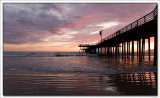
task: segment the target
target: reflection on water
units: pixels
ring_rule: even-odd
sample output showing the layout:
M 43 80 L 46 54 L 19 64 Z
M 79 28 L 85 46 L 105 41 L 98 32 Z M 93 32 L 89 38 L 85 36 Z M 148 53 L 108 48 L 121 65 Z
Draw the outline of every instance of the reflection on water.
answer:
M 75 56 L 77 57 L 69 56 L 62 57 L 4 57 L 3 66 L 4 70 L 3 79 L 3 87 L 4 95 L 157 95 L 157 67 L 153 65 L 153 56 L 151 56 L 150 62 L 147 55 L 141 63 L 136 57 L 134 59 L 130 59 L 114 58 L 115 57 L 108 58 L 104 56 L 97 57 L 81 56 Z
M 111 57 L 107 58 L 107 57 L 102 56 L 98 58 L 100 63 L 101 62 L 102 62 L 109 65 L 106 66 L 106 68 L 111 68 L 117 70 L 117 72 L 123 73 L 130 72 L 147 72 L 145 71 L 151 72 L 155 72 L 157 71 L 157 67 L 155 66 L 153 66 L 154 56 L 149 57 L 151 58 L 149 62 L 148 57 L 149 56 L 145 56 L 144 58 L 145 59 L 140 62 L 139 63 L 139 59 L 135 58 L 137 57 L 135 55 L 133 60 L 130 56 L 130 58 L 125 58 L 127 59 L 123 58 L 123 59 L 119 57 L 120 58 Z
M 141 73 L 113 74 L 112 75 L 106 74 L 57 74 L 59 73 L 55 74 L 54 73 L 50 74 L 34 73 L 28 72 L 8 71 L 10 72 L 4 72 L 4 85 L 3 91 L 4 89 L 4 95 L 157 95 L 157 74 L 152 72 Z
M 141 65 L 148 64 L 153 65 L 154 57 L 155 56 L 150 56 L 151 60 L 149 61 L 148 59 L 150 58 L 148 56 L 144 56 L 144 61 L 143 59 L 140 63 L 139 60 L 138 58 L 137 60 L 137 56 L 134 56 L 134 59 L 132 59 L 132 55 L 130 58 L 123 58 L 123 59 L 120 57 L 115 58 L 117 57 L 109 57 L 101 56 L 98 58 L 105 62 L 109 64 L 115 64 L 113 65 L 118 64 L 132 65 Z
M 145 72 L 147 73 L 133 73 L 112 75 L 101 75 L 100 80 L 101 80 L 106 83 L 108 82 L 110 83 L 114 83 L 110 86 L 116 87 L 116 90 L 121 93 L 127 95 L 150 95 L 154 94 L 153 95 L 157 94 L 157 73 L 149 72 Z M 110 78 L 112 79 L 108 81 L 108 78 Z

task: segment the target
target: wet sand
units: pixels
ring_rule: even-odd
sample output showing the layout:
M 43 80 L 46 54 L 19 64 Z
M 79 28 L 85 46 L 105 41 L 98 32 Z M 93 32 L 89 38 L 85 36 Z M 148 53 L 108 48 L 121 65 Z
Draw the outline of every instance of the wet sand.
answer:
M 157 95 L 157 74 L 152 72 L 140 73 L 136 73 L 116 74 L 106 74 L 86 73 L 40 73 L 36 72 L 18 71 L 14 71 L 4 70 L 3 77 L 3 94 L 8 96 L 9 95 L 119 95 Z

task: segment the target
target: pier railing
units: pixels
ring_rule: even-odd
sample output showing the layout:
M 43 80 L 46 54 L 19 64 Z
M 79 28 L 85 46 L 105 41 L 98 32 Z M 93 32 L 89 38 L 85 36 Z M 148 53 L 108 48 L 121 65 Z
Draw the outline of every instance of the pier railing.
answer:
M 97 43 L 92 43 L 90 44 L 80 44 L 77 46 L 82 47 L 88 47 L 97 45 Z
M 121 29 L 110 35 L 96 43 L 92 44 L 80 44 L 79 47 L 83 46 L 84 48 L 84 46 L 89 47 L 90 46 L 97 45 L 105 41 L 117 36 L 130 30 L 142 25 L 154 19 L 157 15 L 157 5 L 154 10 L 146 15 L 142 17 L 128 25 Z

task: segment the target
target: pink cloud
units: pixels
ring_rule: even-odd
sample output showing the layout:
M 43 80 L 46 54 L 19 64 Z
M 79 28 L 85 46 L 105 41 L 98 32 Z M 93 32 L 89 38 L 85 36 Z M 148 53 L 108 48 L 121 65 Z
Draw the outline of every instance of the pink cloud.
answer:
M 83 28 L 90 24 L 91 23 L 99 20 L 99 17 L 98 12 L 97 14 L 96 12 L 85 16 L 83 16 L 79 19 L 75 21 L 74 21 L 73 25 L 74 23 L 74 28 L 77 29 Z
M 4 31 L 3 33 L 4 37 L 4 43 L 11 44 L 15 44 L 36 43 L 40 43 L 42 42 L 49 37 L 53 36 L 53 38 L 54 38 L 55 35 L 62 36 L 66 34 L 64 33 L 75 31 L 79 33 L 73 35 L 71 36 L 74 36 L 66 41 L 74 42 L 74 45 L 77 45 L 81 43 L 91 42 L 95 42 L 100 40 L 100 38 L 98 34 L 89 35 L 91 34 L 88 34 L 95 31 L 90 29 L 95 29 L 99 30 L 99 28 L 95 25 L 94 25 L 89 28 L 88 25 L 97 24 L 104 22 L 107 20 L 107 22 L 112 22 L 116 21 L 120 24 L 108 29 L 106 29 L 108 30 L 103 32 L 103 38 L 108 36 L 110 34 L 115 32 L 115 31 L 120 29 L 153 10 L 156 4 L 151 3 L 151 4 L 117 4 L 106 3 L 102 4 L 99 3 L 95 4 L 17 4 L 11 3 L 13 4 L 4 4 L 4 12 L 3 16 L 4 22 L 3 21 Z M 67 32 L 61 32 L 64 28 Z M 52 39 L 51 41 L 57 41 L 56 39 Z

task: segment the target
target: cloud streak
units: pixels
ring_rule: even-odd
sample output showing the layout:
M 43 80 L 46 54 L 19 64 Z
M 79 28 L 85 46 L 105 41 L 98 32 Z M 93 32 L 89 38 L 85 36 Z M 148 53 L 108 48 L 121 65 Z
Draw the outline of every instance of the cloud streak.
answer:
M 156 4 L 110 4 L 105 3 L 103 4 L 66 4 L 59 4 L 53 3 L 47 4 L 43 3 L 39 4 L 28 4 L 18 3 L 20 4 L 12 3 L 4 3 L 3 6 L 3 13 L 4 11 L 3 18 L 3 26 L 4 44 L 20 45 L 25 44 L 47 44 L 45 43 L 51 44 L 55 42 L 59 43 L 64 42 L 69 43 L 71 44 L 66 44 L 72 46 L 77 45 L 81 43 L 87 43 L 99 41 L 100 39 L 97 35 L 101 29 L 106 30 L 102 33 L 106 36 L 118 30 L 132 22 L 137 19 L 143 16 L 154 9 L 155 5 Z M 53 46 L 57 46 L 61 47 L 58 45 L 50 45 Z

